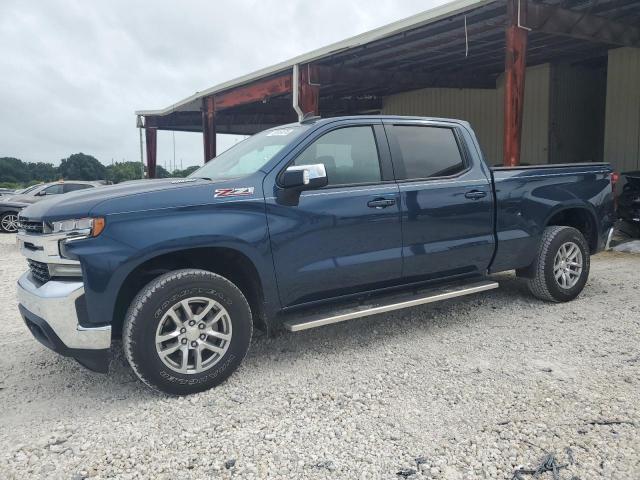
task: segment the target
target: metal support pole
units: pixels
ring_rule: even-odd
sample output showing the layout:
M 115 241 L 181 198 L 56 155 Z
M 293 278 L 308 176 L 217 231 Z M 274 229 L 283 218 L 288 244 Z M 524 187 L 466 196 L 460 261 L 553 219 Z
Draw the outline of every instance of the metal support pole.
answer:
M 204 160 L 205 163 L 216 157 L 216 136 L 215 107 L 215 96 L 205 97 L 203 101 L 203 138 Z
M 144 174 L 145 171 L 144 166 L 143 142 L 142 128 L 143 127 L 139 127 L 139 135 L 140 151 L 141 179 L 144 179 L 145 175 Z
M 299 101 L 300 95 L 300 85 L 299 64 L 293 65 L 292 80 L 292 99 L 293 107 L 296 112 L 298 116 L 298 120 L 300 121 L 303 119 L 304 113 L 300 107 Z
M 292 79 L 293 83 L 293 90 L 292 94 L 293 100 L 293 107 L 298 116 L 300 122 L 306 114 L 318 115 L 319 111 L 319 92 L 320 86 L 317 84 L 312 84 L 310 80 L 310 65 L 306 65 L 300 66 L 296 64 L 293 67 Z
M 516 166 L 520 164 L 521 152 L 522 121 L 523 117 L 526 68 L 527 40 L 528 29 L 522 27 L 521 24 L 526 24 L 527 16 L 527 0 L 507 0 L 507 16 L 505 68 L 504 109 L 504 166 Z
M 153 127 L 145 127 L 146 141 L 147 164 L 148 174 L 148 178 L 156 178 L 156 169 L 157 147 L 157 128 Z
M 303 114 L 311 114 L 317 116 L 319 113 L 319 95 L 320 85 L 311 83 L 310 72 L 311 66 L 308 64 L 301 69 L 299 77 L 300 83 L 300 93 L 299 104 Z

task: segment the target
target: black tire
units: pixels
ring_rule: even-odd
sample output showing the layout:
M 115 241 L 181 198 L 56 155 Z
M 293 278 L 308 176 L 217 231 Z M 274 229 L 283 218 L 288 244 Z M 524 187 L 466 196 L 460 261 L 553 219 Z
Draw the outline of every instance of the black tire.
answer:
M 209 389 L 221 383 L 233 373 L 243 360 L 248 350 L 252 334 L 252 316 L 248 302 L 240 290 L 226 278 L 205 270 L 186 269 L 173 271 L 156 278 L 140 291 L 129 307 L 123 327 L 123 345 L 126 358 L 137 376 L 148 386 L 165 393 L 176 395 L 185 395 Z M 200 297 L 213 300 L 226 309 L 233 333 L 224 353 L 209 369 L 199 373 L 180 373 L 167 366 L 156 349 L 156 333 L 165 314 L 180 301 Z
M 13 227 L 9 228 L 6 226 L 10 223 L 12 224 L 15 222 L 8 222 L 9 218 L 14 217 L 17 219 L 18 213 L 16 212 L 4 212 L 0 217 L 0 232 L 5 233 L 13 233 L 17 232 L 17 227 L 13 228 Z
M 565 302 L 575 299 L 582 291 L 588 279 L 590 264 L 590 256 L 588 244 L 581 232 L 574 228 L 565 226 L 551 226 L 544 230 L 536 259 L 529 269 L 532 275 L 527 281 L 529 289 L 534 296 L 543 300 L 554 302 Z M 575 284 L 564 288 L 556 278 L 554 272 L 554 261 L 561 247 L 568 243 L 574 244 L 579 248 L 582 259 L 582 268 Z

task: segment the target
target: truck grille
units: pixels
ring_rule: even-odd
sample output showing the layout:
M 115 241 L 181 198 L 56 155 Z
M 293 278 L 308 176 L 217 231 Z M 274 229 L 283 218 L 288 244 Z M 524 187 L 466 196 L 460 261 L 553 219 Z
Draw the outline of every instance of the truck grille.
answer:
M 34 221 L 30 221 L 19 217 L 19 228 L 29 233 L 43 233 L 43 222 Z
M 38 281 L 42 283 L 46 283 L 51 279 L 48 268 L 47 264 L 29 259 L 27 259 L 30 270 L 33 277 Z

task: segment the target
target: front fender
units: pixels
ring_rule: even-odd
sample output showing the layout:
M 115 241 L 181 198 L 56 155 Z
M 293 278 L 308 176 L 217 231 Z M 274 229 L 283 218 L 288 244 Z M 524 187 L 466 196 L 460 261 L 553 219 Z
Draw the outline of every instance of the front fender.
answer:
M 278 298 L 268 235 L 264 203 L 260 198 L 252 201 L 231 202 L 213 207 L 209 205 L 107 216 L 105 231 L 97 238 L 72 242 L 67 250 L 79 259 L 82 265 L 90 324 L 104 325 L 112 322 L 117 297 L 121 287 L 129 274 L 142 264 L 158 256 L 195 248 L 222 247 L 238 251 L 247 257 L 254 265 L 260 277 L 266 302 L 270 303 Z

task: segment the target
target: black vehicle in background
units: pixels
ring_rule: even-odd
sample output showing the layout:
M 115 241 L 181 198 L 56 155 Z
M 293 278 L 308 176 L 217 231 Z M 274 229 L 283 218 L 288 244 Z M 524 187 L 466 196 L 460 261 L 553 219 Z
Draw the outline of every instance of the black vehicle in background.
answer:
M 626 180 L 623 190 L 618 199 L 618 216 L 623 222 L 621 229 L 623 232 L 633 237 L 640 237 L 640 171 L 622 173 Z
M 35 185 L 14 193 L 13 195 L 6 195 L 0 196 L 0 233 L 15 233 L 18 228 L 18 214 L 24 208 L 30 205 L 45 199 L 52 195 L 57 195 L 79 190 L 96 187 L 104 184 L 104 182 L 98 181 L 59 181 L 55 182 Z

